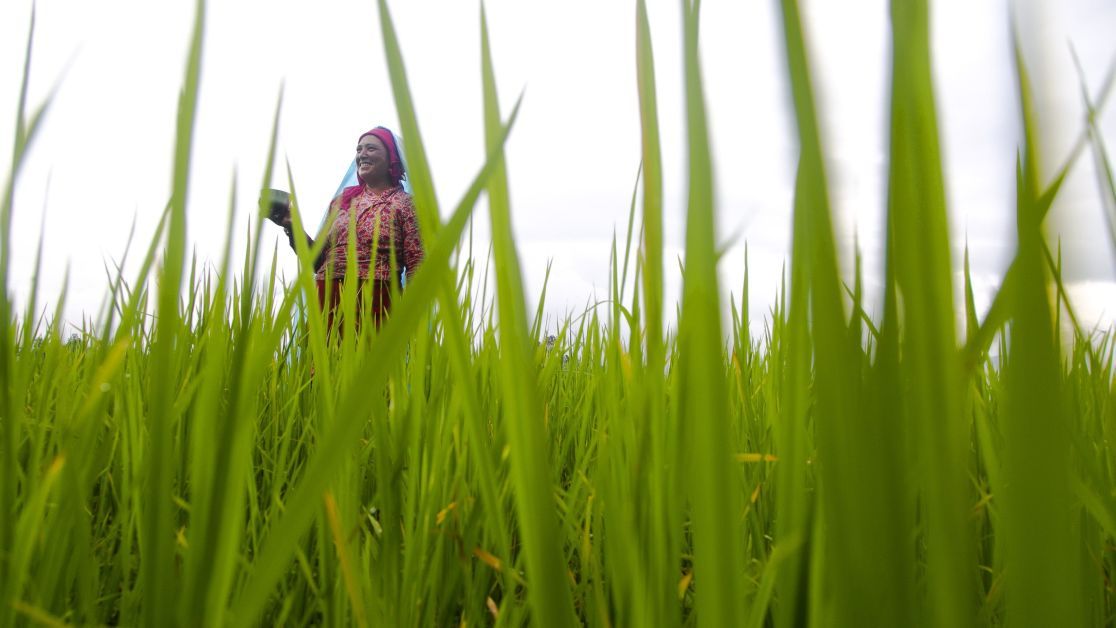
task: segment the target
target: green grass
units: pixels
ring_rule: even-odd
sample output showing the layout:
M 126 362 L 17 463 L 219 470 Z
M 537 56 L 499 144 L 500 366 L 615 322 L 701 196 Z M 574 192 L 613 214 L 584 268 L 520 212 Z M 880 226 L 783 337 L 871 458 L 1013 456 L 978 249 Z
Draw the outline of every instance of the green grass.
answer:
M 561 320 L 553 347 L 542 339 L 544 302 L 526 303 L 503 152 L 521 105 L 502 115 L 483 7 L 480 50 L 486 156 L 466 193 L 446 212 L 437 200 L 402 53 L 386 2 L 378 0 L 382 36 L 428 257 L 380 330 L 345 328 L 340 342 L 328 340 L 311 276 L 303 273 L 288 285 L 253 280 L 277 260 L 263 249 L 263 208 L 254 208 L 246 255 L 235 272 L 230 252 L 238 208 L 230 202 L 224 257 L 215 273 L 185 254 L 185 212 L 196 97 L 203 65 L 205 4 L 200 1 L 179 106 L 173 185 L 163 217 L 132 277 L 121 272 L 135 239 L 109 277 L 104 308 L 75 338 L 63 337 L 61 294 L 53 318 L 37 318 L 37 279 L 26 312 L 14 311 L 8 270 L 13 190 L 49 100 L 28 114 L 25 67 L 13 153 L 0 219 L 0 625 L 548 625 L 552 626 L 1111 625 L 1116 619 L 1116 454 L 1114 335 L 1077 333 L 1067 344 L 1055 332 L 1061 316 L 1077 322 L 1043 229 L 1046 216 L 1077 156 L 1089 145 L 1100 170 L 1098 212 L 1116 207 L 1109 157 L 1095 122 L 1112 80 L 1096 94 L 1083 88 L 1088 115 L 1078 147 L 1050 183 L 1040 180 L 1026 68 L 1016 67 L 1025 139 L 1018 158 L 1018 252 L 985 318 L 975 309 L 966 255 L 962 304 L 955 301 L 925 2 L 894 2 L 886 279 L 881 320 L 865 315 L 858 258 L 854 286 L 842 285 L 806 38 L 796 2 L 781 0 L 782 28 L 800 152 L 787 274 L 761 338 L 749 332 L 748 271 L 726 328 L 717 276 L 718 240 L 699 42 L 700 2 L 682 2 L 689 195 L 677 333 L 665 333 L 662 168 L 653 41 L 644 1 L 633 2 L 642 144 L 640 172 L 623 241 L 613 241 L 609 301 Z M 474 255 L 469 225 L 481 194 L 487 197 L 493 243 L 487 256 Z M 271 181 L 280 94 L 263 183 Z M 341 296 L 349 320 L 358 301 L 350 289 Z M 297 242 L 303 263 L 318 253 Z M 964 336 L 955 331 L 956 312 L 964 312 Z

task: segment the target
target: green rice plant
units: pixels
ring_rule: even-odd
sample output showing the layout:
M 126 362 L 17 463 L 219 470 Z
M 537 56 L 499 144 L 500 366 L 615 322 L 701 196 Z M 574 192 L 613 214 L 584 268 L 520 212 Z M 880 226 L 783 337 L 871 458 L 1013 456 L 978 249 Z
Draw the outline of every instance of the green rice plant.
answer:
M 486 156 L 463 198 L 442 218 L 399 41 L 385 0 L 378 1 L 381 31 L 427 255 L 380 328 L 355 325 L 361 296 L 349 282 L 341 291 L 341 329 L 329 331 L 308 271 L 285 283 L 275 278 L 278 251 L 263 250 L 262 208 L 252 208 L 248 231 L 235 233 L 237 176 L 232 179 L 223 260 L 213 269 L 186 253 L 185 204 L 206 5 L 199 1 L 181 96 L 171 198 L 133 276 L 123 271 L 136 237 L 107 272 L 107 294 L 100 315 L 64 339 L 61 292 L 52 318 L 39 315 L 37 278 L 26 310 L 17 313 L 8 294 L 13 189 L 46 105 L 25 117 L 27 55 L 12 167 L 0 219 L 0 367 L 0 535 L 0 625 L 779 625 L 1105 625 L 1113 622 L 1116 526 L 1114 345 L 1112 334 L 1082 329 L 1061 276 L 1061 255 L 1043 239 L 1043 223 L 1077 155 L 1091 142 L 1101 168 L 1103 202 L 1110 202 L 1111 174 L 1095 119 L 1111 81 L 1090 99 L 1083 139 L 1048 184 L 1040 181 L 1027 73 L 1017 64 L 1026 134 L 1019 161 L 1018 252 L 986 316 L 979 318 L 965 251 L 964 340 L 956 338 L 944 188 L 936 127 L 925 2 L 892 6 L 893 70 L 884 310 L 879 321 L 867 316 L 858 242 L 851 288 L 842 284 L 805 32 L 795 1 L 780 4 L 799 146 L 789 266 L 761 334 L 752 333 L 747 245 L 740 298 L 729 299 L 729 326 L 722 326 L 713 179 L 699 54 L 700 2 L 682 2 L 689 193 L 677 332 L 665 330 L 662 165 L 651 28 L 644 1 L 634 3 L 642 157 L 623 242 L 613 236 L 607 298 L 553 321 L 545 320 L 547 271 L 538 303 L 526 303 L 512 221 L 504 147 L 521 105 L 502 118 L 484 6 L 479 36 Z M 480 271 L 467 227 L 481 193 L 488 197 L 493 240 Z M 261 186 L 272 179 L 280 91 Z M 230 253 L 234 237 L 245 237 L 246 253 L 235 271 Z M 302 268 L 321 251 L 295 241 Z M 1074 334 L 1063 343 L 1054 332 L 1063 312 Z M 293 223 L 302 229 L 298 194 L 293 193 Z
M 970 426 L 962 412 L 963 381 L 957 347 L 947 213 L 931 74 L 928 3 L 891 3 L 893 53 L 887 251 L 895 282 L 886 295 L 894 300 L 895 324 L 890 331 L 902 335 L 902 349 L 898 361 L 899 377 L 890 383 L 897 386 L 878 419 L 880 432 L 890 435 L 891 451 L 904 451 L 913 458 L 913 481 L 906 486 L 884 485 L 881 495 L 897 499 L 903 509 L 912 508 L 909 491 L 916 490 L 920 511 L 926 587 L 925 602 L 916 605 L 913 594 L 914 573 L 909 559 L 892 562 L 896 594 L 881 623 L 909 623 L 920 614 L 933 625 L 968 625 L 975 619 L 975 540 L 968 506 L 973 502 L 968 487 L 969 472 L 967 454 Z M 890 543 L 879 558 L 903 557 L 902 547 L 911 531 L 893 528 L 884 532 Z M 888 416 L 902 417 L 903 432 L 885 424 Z M 886 518 L 886 498 L 877 505 L 876 515 Z M 906 515 L 898 520 L 909 525 L 913 520 Z M 903 447 L 903 435 L 914 447 Z M 888 467 L 900 462 L 892 457 Z
M 184 85 L 180 94 L 176 130 L 176 143 L 166 247 L 159 276 L 155 334 L 151 347 L 150 412 L 148 424 L 149 442 L 144 458 L 146 468 L 145 503 L 142 530 L 142 569 L 143 594 L 149 602 L 143 606 L 143 622 L 149 625 L 166 625 L 171 622 L 172 596 L 177 584 L 174 571 L 165 568 L 174 560 L 173 538 L 164 532 L 173 526 L 173 436 L 179 422 L 180 410 L 174 405 L 175 363 L 183 354 L 174 350 L 180 345 L 181 324 L 179 302 L 185 256 L 187 187 L 199 81 L 205 9 L 204 0 L 196 3 L 195 20 L 188 57 Z
M 786 365 L 781 395 L 784 414 L 778 421 L 780 458 L 779 511 L 787 514 L 785 522 L 780 518 L 779 542 L 786 544 L 787 564 L 781 565 L 779 625 L 801 624 L 806 619 L 801 613 L 806 606 L 819 607 L 820 588 L 802 584 L 807 570 L 846 569 L 854 564 L 830 549 L 841 550 L 845 534 L 856 534 L 855 526 L 842 516 L 857 510 L 854 506 L 844 513 L 849 498 L 857 496 L 856 467 L 863 459 L 865 441 L 849 437 L 858 415 L 850 366 L 856 359 L 844 324 L 826 178 L 806 46 L 796 1 L 781 1 L 788 70 L 796 116 L 800 155 L 796 176 L 792 236 L 790 301 L 784 331 L 787 335 L 784 346 Z M 818 461 L 824 466 L 821 484 L 822 517 L 811 512 L 818 506 L 807 499 L 806 462 L 810 449 L 807 431 L 811 364 L 815 364 L 814 386 L 818 411 L 814 414 Z M 838 608 L 816 608 L 823 622 L 842 621 Z M 818 535 L 823 521 L 836 538 Z M 809 547 L 809 552 L 796 553 L 797 546 Z M 854 601 L 850 608 L 864 608 Z M 838 601 L 846 598 L 835 592 Z
M 1038 159 L 1029 80 L 1016 45 L 1017 72 L 1025 140 L 1019 164 L 1018 207 L 1017 215 L 1018 249 L 1015 262 L 1020 278 L 1011 301 L 1011 345 L 1005 369 L 1004 465 L 1005 477 L 1005 618 L 1012 623 L 1040 625 L 1054 621 L 1067 621 L 1079 625 L 1084 621 L 1077 561 L 1081 560 L 1080 514 L 1072 499 L 1070 484 L 1071 465 L 1070 418 L 1064 412 L 1063 377 L 1055 339 L 1055 327 L 1046 290 L 1042 229 L 1043 209 L 1039 203 Z M 1041 468 L 1031 463 L 1035 454 L 1041 454 L 1046 462 Z
M 1086 111 L 1087 133 L 1093 153 L 1104 214 L 1113 246 L 1116 247 L 1116 180 L 1103 137 L 1097 124 L 1100 103 L 1094 101 L 1088 91 L 1081 62 L 1074 50 L 1073 57 L 1078 73 L 1082 91 L 1082 98 Z M 1116 63 L 1109 68 L 1101 91 L 1101 100 L 1109 92 L 1116 78 Z
M 500 116 L 485 17 L 482 11 L 482 77 L 484 100 L 486 148 L 497 156 L 487 187 L 494 255 L 497 304 L 499 308 L 499 375 L 503 390 L 504 422 L 510 453 L 510 475 L 515 494 L 519 526 L 529 581 L 528 594 L 532 609 L 531 620 L 541 626 L 572 625 L 575 620 L 561 547 L 552 542 L 558 532 L 551 494 L 553 479 L 541 406 L 535 380 L 521 377 L 531 366 L 522 279 L 512 234 L 510 207 L 505 163 L 500 140 Z
M 645 359 L 637 381 L 643 389 L 643 401 L 633 416 L 642 417 L 637 438 L 642 448 L 641 465 L 634 470 L 636 477 L 643 480 L 643 492 L 636 494 L 646 501 L 638 520 L 642 522 L 641 548 L 650 548 L 636 578 L 643 578 L 630 603 L 633 624 L 658 622 L 662 626 L 678 626 L 680 614 L 674 601 L 675 579 L 686 577 L 680 573 L 681 534 L 683 515 L 682 474 L 678 473 L 678 425 L 667 408 L 665 379 L 668 349 L 663 342 L 663 180 L 653 46 L 645 1 L 636 0 L 636 60 L 641 123 L 642 241 L 640 249 L 644 322 L 641 337 L 645 344 Z
M 686 231 L 686 253 L 681 314 L 678 324 L 678 358 L 681 372 L 678 393 L 682 469 L 686 469 L 692 483 L 686 492 L 692 517 L 692 545 L 698 623 L 703 626 L 727 626 L 743 615 L 739 570 L 743 560 L 738 523 L 741 486 L 734 462 L 727 415 L 719 297 L 715 254 L 712 169 L 698 49 L 699 2 L 683 2 L 684 61 L 689 167 L 689 192 Z

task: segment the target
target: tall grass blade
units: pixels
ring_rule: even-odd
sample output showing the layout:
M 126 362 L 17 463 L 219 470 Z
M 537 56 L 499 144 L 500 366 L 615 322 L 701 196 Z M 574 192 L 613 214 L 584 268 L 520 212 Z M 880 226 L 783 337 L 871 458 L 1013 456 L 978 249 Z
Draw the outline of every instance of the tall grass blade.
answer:
M 1089 141 L 1093 150 L 1095 165 L 1104 214 L 1109 231 L 1110 239 L 1113 246 L 1113 255 L 1116 256 L 1116 177 L 1104 143 L 1103 136 L 1097 123 L 1098 113 L 1097 106 L 1090 97 L 1085 80 L 1083 68 L 1077 54 L 1073 50 L 1073 56 L 1079 79 L 1083 100 L 1086 110 L 1086 122 Z M 1116 63 L 1112 66 L 1116 69 Z
M 680 408 L 691 445 L 688 453 L 689 501 L 693 519 L 694 575 L 697 594 L 695 610 L 699 626 L 726 626 L 735 624 L 743 615 L 740 585 L 744 554 L 740 541 L 741 487 L 729 430 L 726 381 L 723 375 L 723 357 L 715 233 L 712 168 L 698 48 L 699 5 L 683 1 L 684 68 L 689 149 L 689 193 L 686 229 L 686 250 L 681 316 L 679 320 L 679 357 L 682 378 Z
M 805 38 L 797 2 L 782 0 L 781 8 L 788 72 L 795 110 L 800 153 L 796 177 L 792 234 L 791 287 L 785 342 L 786 371 L 781 396 L 786 413 L 779 426 L 780 459 L 778 509 L 787 519 L 777 525 L 777 543 L 793 546 L 810 541 L 809 550 L 798 561 L 790 551 L 779 579 L 779 605 L 776 616 L 776 626 L 801 625 L 806 601 L 820 598 L 822 591 L 805 589 L 823 581 L 835 587 L 836 620 L 824 614 L 810 621 L 849 621 L 848 611 L 862 608 L 858 601 L 846 596 L 839 586 L 846 581 L 827 569 L 847 569 L 854 565 L 845 555 L 865 547 L 857 522 L 871 522 L 863 513 L 871 510 L 870 491 L 860 481 L 871 476 L 865 442 L 850 437 L 863 417 L 855 411 L 857 370 L 850 368 L 857 360 L 844 318 L 826 176 Z M 811 522 L 805 475 L 810 366 L 815 363 L 815 426 L 820 472 L 821 513 L 828 526 L 824 537 L 810 531 L 821 524 Z M 816 576 L 806 585 L 804 561 L 808 556 Z M 820 538 L 840 539 L 833 543 L 814 546 L 813 541 Z
M 969 334 L 965 348 L 965 364 L 971 368 L 978 363 L 982 355 L 987 352 L 997 334 L 1007 322 L 1009 317 L 1008 304 L 1013 298 L 1013 290 L 1017 282 L 1017 273 L 1014 260 L 1005 273 L 1000 289 L 996 293 L 977 334 Z M 1073 148 L 1054 177 L 1051 183 L 1044 188 L 1035 201 L 1037 215 L 1044 220 L 1069 173 L 1084 149 L 1090 142 L 1090 127 L 1087 123 Z M 1099 114 L 1116 83 L 1116 60 L 1109 67 L 1102 86 L 1093 102 L 1094 117 Z M 1022 181 L 1022 173 L 1016 179 Z
M 437 201 L 432 179 L 421 176 L 431 171 L 419 130 L 415 105 L 407 82 L 401 49 L 386 0 L 377 0 L 383 43 L 395 101 L 407 154 L 407 166 L 410 173 L 409 180 L 412 186 L 420 228 L 435 234 L 440 222 L 436 213 Z
M 642 185 L 642 238 L 641 249 L 646 368 L 643 374 L 646 414 L 644 429 L 650 445 L 651 472 L 646 474 L 649 545 L 648 570 L 643 576 L 642 604 L 637 607 L 636 613 L 646 610 L 646 621 L 656 621 L 665 626 L 679 625 L 680 614 L 672 599 L 675 578 L 679 572 L 684 495 L 682 475 L 677 472 L 679 457 L 677 422 L 667 412 L 665 376 L 666 354 L 663 337 L 663 174 L 653 45 L 645 0 L 636 0 L 636 53 L 638 94 L 640 106 Z
M 174 437 L 179 415 L 175 402 L 175 389 L 178 378 L 175 373 L 176 352 L 182 349 L 179 297 L 182 282 L 186 235 L 186 206 L 194 124 L 197 103 L 205 13 L 205 0 L 197 0 L 195 7 L 195 16 L 183 87 L 179 97 L 170 217 L 162 270 L 159 280 L 156 331 L 151 357 L 152 370 L 149 427 L 150 448 L 145 457 L 147 469 L 146 505 L 141 566 L 144 594 L 143 617 L 147 625 L 168 625 L 171 621 L 174 593 L 177 586 L 175 571 L 166 568 L 173 562 L 175 525 L 171 498 L 174 493 Z
M 0 497 L 0 548 L 13 548 L 21 476 L 18 451 L 22 430 L 23 409 L 19 400 L 20 390 L 15 373 L 16 366 L 15 343 L 10 326 L 14 324 L 13 316 L 14 312 L 9 290 L 9 276 L 11 256 L 13 202 L 15 187 L 29 147 L 39 128 L 43 115 L 53 99 L 53 91 L 27 120 L 26 107 L 35 25 L 35 11 L 33 6 L 30 18 L 15 124 L 16 130 L 11 163 L 0 202 L 0 326 L 0 415 L 3 419 L 0 423 Z M 11 620 L 15 598 L 18 593 L 13 587 L 22 574 L 13 573 L 11 558 L 6 551 L 0 553 L 0 577 L 7 585 L 0 585 L 0 624 Z
M 487 187 L 496 277 L 496 297 L 499 314 L 500 362 L 498 376 L 503 386 L 504 422 L 510 448 L 510 473 L 526 561 L 531 618 L 539 626 L 571 626 L 576 622 L 567 576 L 567 567 L 561 545 L 556 542 L 558 529 L 554 515 L 554 479 L 552 475 L 542 408 L 534 378 L 522 376 L 531 366 L 530 347 L 535 339 L 529 338 L 521 271 L 513 239 L 506 169 L 500 138 L 500 115 L 494 72 L 489 48 L 487 23 L 482 7 L 481 28 L 485 133 L 487 150 L 497 156 Z
M 926 619 L 933 625 L 969 626 L 976 616 L 975 581 L 975 532 L 970 523 L 969 471 L 967 461 L 970 426 L 962 414 L 962 376 L 957 351 L 948 223 L 932 81 L 928 3 L 924 0 L 896 1 L 891 4 L 893 50 L 888 204 L 890 257 L 895 265 L 897 294 L 902 300 L 900 324 L 903 340 L 900 380 L 904 393 L 901 407 L 894 409 L 907 417 L 914 443 L 926 561 Z M 911 618 L 899 615 L 884 623 L 907 623 Z M 909 565 L 905 565 L 904 582 L 910 582 Z M 901 552 L 902 545 L 891 550 Z
M 1049 280 L 1043 258 L 1043 220 L 1045 212 L 1040 195 L 1037 132 L 1034 121 L 1031 83 L 1017 42 L 1015 58 L 1024 140 L 1021 157 L 1017 219 L 1018 248 L 1013 266 L 1018 274 L 1009 305 L 1011 317 L 1009 354 L 1004 369 L 1005 388 L 1004 428 L 1005 527 L 1005 621 L 1014 625 L 1084 625 L 1080 572 L 1081 514 L 1072 497 L 1071 415 L 1066 414 L 1064 387 L 1047 290 Z M 1034 465 L 1035 456 L 1041 457 L 1043 465 Z
M 493 537 L 500 555 L 510 559 L 511 537 L 497 483 L 496 463 L 488 450 L 490 440 L 486 434 L 486 418 L 475 387 L 474 369 L 470 362 L 469 340 L 465 334 L 466 327 L 458 307 L 458 292 L 449 272 L 440 275 L 439 314 L 442 318 L 446 350 L 460 385 L 455 389 L 460 393 L 464 408 L 466 430 L 473 452 L 472 458 L 479 477 L 479 490 L 494 529 Z M 439 209 L 432 185 L 433 176 L 426 158 L 424 146 L 396 32 L 386 2 L 381 1 L 379 5 L 386 57 L 396 106 L 401 123 L 401 130 L 408 153 L 409 178 L 415 186 L 416 207 L 424 237 L 434 238 L 442 228 Z M 505 588 L 513 584 L 505 580 Z
M 662 199 L 662 162 L 658 115 L 653 48 L 645 0 L 636 0 L 637 72 L 641 120 L 642 182 L 642 227 L 643 285 L 648 368 L 648 388 L 652 396 L 649 400 L 651 409 L 659 407 L 657 395 L 662 386 L 663 353 L 662 284 L 663 271 L 662 252 L 663 246 Z M 650 418 L 652 425 L 662 427 L 654 415 Z

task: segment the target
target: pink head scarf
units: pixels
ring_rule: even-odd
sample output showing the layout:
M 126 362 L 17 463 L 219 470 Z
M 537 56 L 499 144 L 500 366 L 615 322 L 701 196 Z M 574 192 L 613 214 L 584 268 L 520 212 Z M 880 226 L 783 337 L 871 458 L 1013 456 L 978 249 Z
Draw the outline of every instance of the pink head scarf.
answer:
M 362 139 L 367 136 L 374 136 L 381 140 L 387 150 L 389 159 L 389 180 L 393 186 L 398 186 L 406 174 L 397 144 L 391 131 L 381 126 L 362 134 L 358 140 Z M 359 185 L 347 187 L 343 191 L 341 197 L 341 208 L 347 209 L 354 198 L 360 195 L 365 186 L 362 180 Z

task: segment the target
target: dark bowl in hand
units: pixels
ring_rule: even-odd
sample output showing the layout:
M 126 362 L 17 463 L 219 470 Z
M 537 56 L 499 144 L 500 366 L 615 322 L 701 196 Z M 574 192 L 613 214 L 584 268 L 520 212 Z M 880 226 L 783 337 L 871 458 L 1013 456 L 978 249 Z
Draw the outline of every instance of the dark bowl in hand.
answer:
M 269 189 L 262 192 L 261 197 L 261 201 L 268 209 L 268 219 L 277 225 L 282 226 L 283 220 L 290 212 L 290 195 L 285 191 L 274 189 Z

